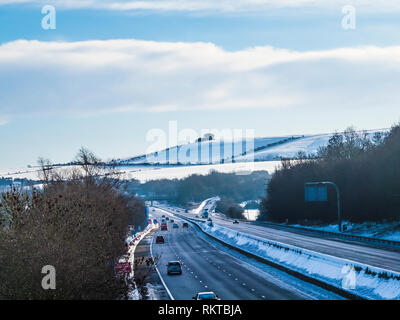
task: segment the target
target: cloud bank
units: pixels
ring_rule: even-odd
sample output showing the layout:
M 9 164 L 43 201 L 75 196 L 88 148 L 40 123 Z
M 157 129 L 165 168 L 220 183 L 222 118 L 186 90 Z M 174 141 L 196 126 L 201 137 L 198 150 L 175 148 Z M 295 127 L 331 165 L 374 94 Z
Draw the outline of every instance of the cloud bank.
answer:
M 131 112 L 157 112 L 201 110 L 263 109 L 296 108 L 305 112 L 329 108 L 333 108 L 339 112 L 359 111 L 375 109 L 378 115 L 381 108 L 398 108 L 400 75 L 400 46 L 390 47 L 373 47 L 345 48 L 332 50 L 299 52 L 269 47 L 257 47 L 233 52 L 225 50 L 211 43 L 177 43 L 129 40 L 87 41 L 79 42 L 45 42 L 20 40 L 0 45 L 0 119 L 12 119 L 16 117 L 48 115 L 83 117 L 100 114 Z

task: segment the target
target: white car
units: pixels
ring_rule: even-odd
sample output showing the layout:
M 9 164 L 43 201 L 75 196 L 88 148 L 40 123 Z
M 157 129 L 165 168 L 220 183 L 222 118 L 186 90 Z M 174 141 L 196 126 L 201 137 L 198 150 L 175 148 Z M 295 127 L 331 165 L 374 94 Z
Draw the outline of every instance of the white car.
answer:
M 193 300 L 220 300 L 218 296 L 213 292 L 200 292 L 196 294 L 197 295 L 193 297 Z

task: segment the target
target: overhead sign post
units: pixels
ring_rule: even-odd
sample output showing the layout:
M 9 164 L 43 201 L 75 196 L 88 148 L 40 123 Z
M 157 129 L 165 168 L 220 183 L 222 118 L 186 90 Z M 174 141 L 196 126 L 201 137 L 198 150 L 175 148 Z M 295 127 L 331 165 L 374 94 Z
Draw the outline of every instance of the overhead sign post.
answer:
M 305 183 L 305 202 L 328 202 L 327 191 L 327 186 L 330 185 L 334 187 L 336 191 L 337 195 L 338 222 L 339 232 L 342 232 L 341 217 L 341 205 L 340 194 L 338 186 L 332 182 L 329 181 L 325 182 L 315 182 Z

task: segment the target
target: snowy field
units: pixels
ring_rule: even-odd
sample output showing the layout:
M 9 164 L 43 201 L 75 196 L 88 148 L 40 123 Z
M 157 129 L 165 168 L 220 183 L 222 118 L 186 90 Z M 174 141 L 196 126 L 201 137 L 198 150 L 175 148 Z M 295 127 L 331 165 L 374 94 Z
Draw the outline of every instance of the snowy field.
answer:
M 256 220 L 259 214 L 260 213 L 258 209 L 245 209 L 243 214 L 246 218 L 247 220 L 254 221 Z
M 193 174 L 205 175 L 214 170 L 218 172 L 226 173 L 247 174 L 251 173 L 253 171 L 267 171 L 271 175 L 276 169 L 280 167 L 281 163 L 280 161 L 267 161 L 265 162 L 243 163 L 233 163 L 209 165 L 182 166 L 157 168 L 149 170 L 150 169 L 130 170 L 123 176 L 126 178 L 134 178 L 140 180 L 141 182 L 160 179 L 181 179 L 189 176 Z
M 295 136 L 256 138 L 253 140 L 246 139 L 235 141 L 223 140 L 206 141 L 184 144 L 155 152 L 120 160 L 122 164 L 127 164 L 158 163 L 163 164 L 167 163 L 198 164 L 220 163 L 221 161 L 230 162 L 233 155 L 236 162 L 259 161 L 275 161 L 284 158 L 294 158 L 301 152 L 307 155 L 315 155 L 321 147 L 326 146 L 333 135 L 331 132 L 326 134 L 321 134 L 301 136 Z M 384 132 L 387 130 L 370 130 L 359 132 L 361 134 L 365 134 L 371 139 L 376 132 Z
M 136 179 L 142 182 L 160 179 L 181 179 L 193 174 L 205 175 L 214 170 L 215 171 L 225 173 L 248 174 L 254 171 L 267 171 L 270 175 L 281 165 L 281 161 L 265 161 L 267 162 L 241 163 L 232 163 L 208 165 L 196 165 L 174 166 L 123 166 L 116 168 L 122 179 Z M 38 180 L 38 169 L 21 170 L 17 170 L 0 170 L 0 177 L 23 178 L 34 180 Z M 56 169 L 63 171 L 77 167 L 63 167 Z

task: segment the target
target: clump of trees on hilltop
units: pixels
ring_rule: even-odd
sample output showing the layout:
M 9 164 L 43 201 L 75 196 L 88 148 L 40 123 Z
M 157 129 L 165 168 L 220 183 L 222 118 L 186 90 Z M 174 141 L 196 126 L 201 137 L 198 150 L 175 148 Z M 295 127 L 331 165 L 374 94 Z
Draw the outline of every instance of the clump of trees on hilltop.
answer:
M 44 183 L 43 190 L 28 192 L 14 190 L 1 194 L 0 199 L 0 299 L 115 299 L 123 297 L 127 294 L 129 284 L 115 276 L 114 265 L 120 256 L 126 252 L 125 240 L 129 225 L 144 226 L 145 220 L 145 208 L 143 203 L 136 198 L 124 195 L 120 190 L 120 183 L 118 177 L 109 178 L 97 164 L 99 160 L 89 151 L 82 148 L 76 158 L 81 168 L 62 172 L 55 171 L 49 161 L 40 160 L 42 170 L 41 179 Z M 46 290 L 42 289 L 42 268 L 48 264 L 56 269 L 56 290 Z
M 267 188 L 267 195 L 262 201 L 259 219 L 279 222 L 300 223 L 305 221 L 324 222 L 328 223 L 336 221 L 337 214 L 336 201 L 336 194 L 334 190 L 328 190 L 328 203 L 304 203 L 304 182 L 334 181 L 340 189 L 342 200 L 342 214 L 344 219 L 354 222 L 394 221 L 400 219 L 400 125 L 396 125 L 387 133 L 375 133 L 372 139 L 365 134 L 359 134 L 351 128 L 347 130 L 342 134 L 335 134 L 329 141 L 328 145 L 320 149 L 315 159 L 309 159 L 302 157 L 296 160 L 282 160 L 282 168 L 274 174 Z

